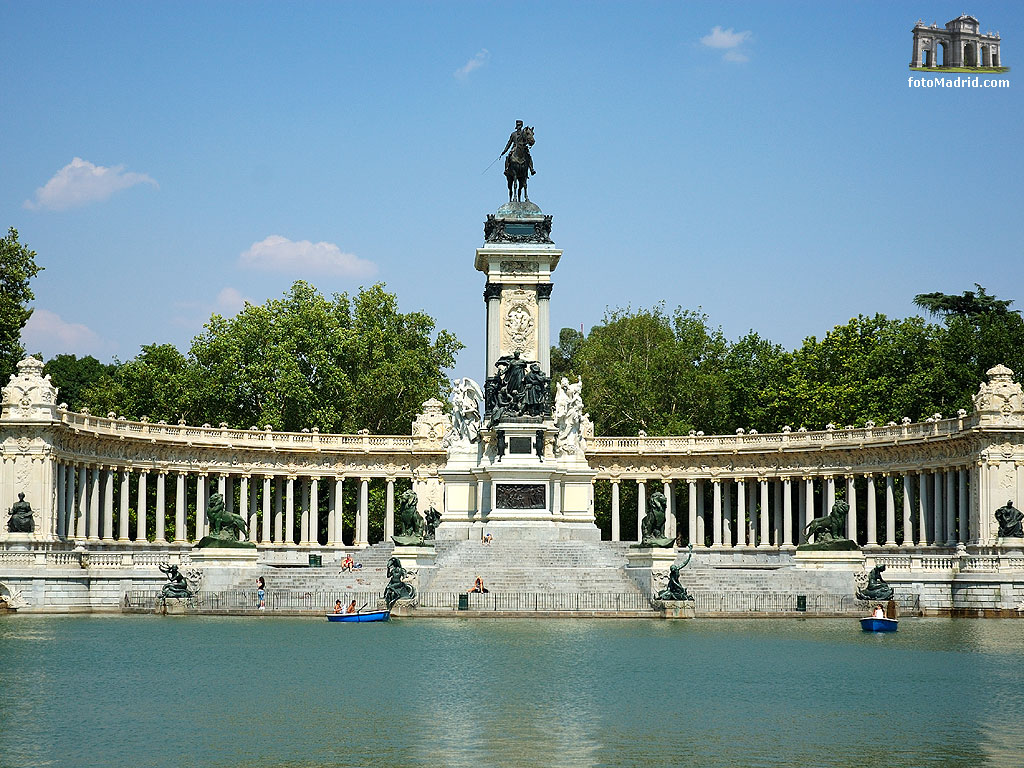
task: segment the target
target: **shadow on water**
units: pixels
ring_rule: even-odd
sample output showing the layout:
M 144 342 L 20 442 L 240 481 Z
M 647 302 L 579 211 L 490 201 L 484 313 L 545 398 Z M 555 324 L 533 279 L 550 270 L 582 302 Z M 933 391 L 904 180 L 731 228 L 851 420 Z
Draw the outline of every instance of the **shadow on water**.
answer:
M 0 622 L 0 766 L 264 767 L 347 766 L 897 766 L 1018 766 L 1024 734 L 1018 715 L 1024 704 L 1024 635 L 1020 622 L 995 620 L 905 619 L 896 635 L 862 634 L 853 620 L 732 620 L 673 622 L 617 620 L 400 620 L 387 624 L 344 625 L 296 618 L 12 616 Z

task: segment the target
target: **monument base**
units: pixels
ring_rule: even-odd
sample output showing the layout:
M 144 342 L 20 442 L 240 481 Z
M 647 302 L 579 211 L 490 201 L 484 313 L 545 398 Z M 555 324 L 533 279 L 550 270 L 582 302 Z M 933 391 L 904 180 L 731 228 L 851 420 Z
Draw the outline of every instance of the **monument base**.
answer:
M 254 548 L 209 547 L 201 549 L 193 549 L 190 554 L 192 564 L 198 566 L 256 566 L 259 558 L 259 552 Z
M 690 619 L 695 618 L 695 601 L 691 600 L 660 600 L 652 599 L 651 602 L 652 607 L 661 611 L 663 618 L 670 619 Z
M 799 548 L 794 555 L 795 567 L 799 569 L 820 569 L 824 568 L 840 570 L 863 571 L 865 558 L 861 551 L 845 551 L 807 550 Z

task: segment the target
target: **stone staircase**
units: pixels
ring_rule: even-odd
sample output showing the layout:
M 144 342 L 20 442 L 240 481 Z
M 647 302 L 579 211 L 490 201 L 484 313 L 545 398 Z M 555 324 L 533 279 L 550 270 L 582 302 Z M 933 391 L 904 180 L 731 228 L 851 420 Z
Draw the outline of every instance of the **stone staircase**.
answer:
M 258 573 L 264 577 L 268 590 L 301 593 L 311 592 L 316 593 L 347 591 L 382 591 L 386 583 L 386 565 L 394 549 L 394 544 L 381 542 L 365 549 L 352 553 L 353 560 L 364 567 L 352 573 L 340 571 L 340 563 L 343 555 L 325 561 L 322 567 L 288 567 L 262 566 Z M 255 592 L 253 576 L 247 575 L 236 579 L 229 589 Z
M 689 592 L 705 592 L 721 594 L 731 592 L 762 592 L 769 593 L 853 595 L 853 574 L 849 572 L 824 570 L 807 570 L 795 568 L 792 563 L 780 558 L 775 559 L 774 567 L 761 562 L 745 562 L 741 559 L 736 562 L 716 562 L 706 556 L 696 554 L 680 575 L 680 582 Z M 684 562 L 687 555 L 683 552 L 676 562 Z
M 560 541 L 496 540 L 489 545 L 471 541 L 441 541 L 436 544 L 437 555 L 432 574 L 421 571 L 421 589 L 436 592 L 466 592 L 479 576 L 490 592 L 545 593 L 639 593 L 639 589 L 625 572 L 627 544 L 606 542 Z

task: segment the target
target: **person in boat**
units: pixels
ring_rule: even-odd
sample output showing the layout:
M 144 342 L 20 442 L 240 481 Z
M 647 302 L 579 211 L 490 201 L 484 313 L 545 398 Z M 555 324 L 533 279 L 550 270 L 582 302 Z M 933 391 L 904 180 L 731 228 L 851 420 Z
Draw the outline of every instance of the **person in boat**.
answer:
M 356 608 L 356 601 L 352 600 L 345 610 L 345 613 L 350 614 L 356 613 L 357 609 Z
M 875 606 L 872 617 L 878 619 L 885 618 L 885 614 L 882 606 L 880 603 Z
M 336 614 L 342 614 L 342 604 L 339 598 L 335 601 L 334 612 Z

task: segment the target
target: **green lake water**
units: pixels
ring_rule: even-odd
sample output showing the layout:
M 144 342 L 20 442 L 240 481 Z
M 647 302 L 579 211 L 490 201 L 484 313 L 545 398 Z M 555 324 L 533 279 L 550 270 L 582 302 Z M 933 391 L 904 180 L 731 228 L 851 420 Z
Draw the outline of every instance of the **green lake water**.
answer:
M 904 619 L 896 635 L 861 634 L 856 620 L 397 620 L 387 624 L 330 624 L 322 619 L 110 616 L 21 616 L 0 617 L 0 766 L 235 768 L 342 766 L 807 766 L 966 767 L 1024 765 L 1024 622 L 1009 620 Z

